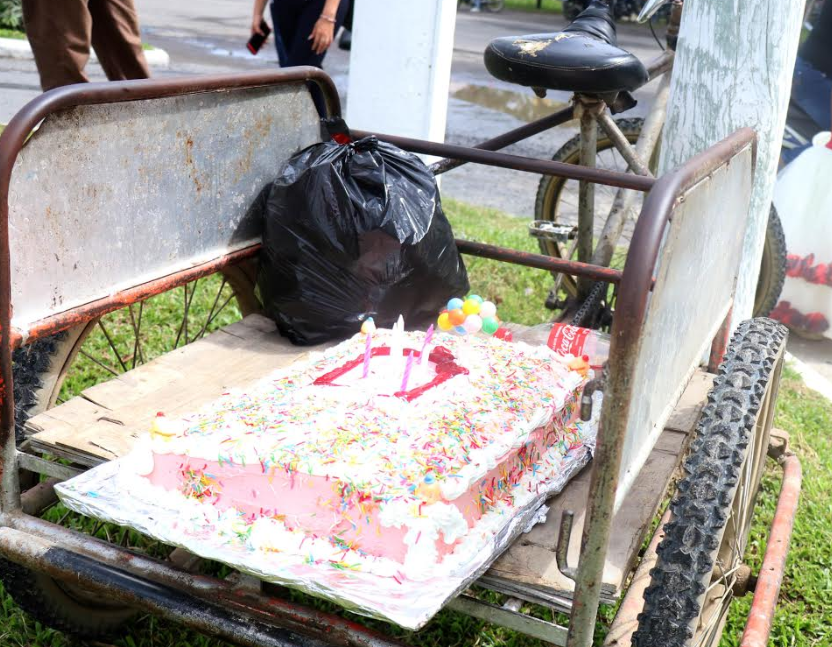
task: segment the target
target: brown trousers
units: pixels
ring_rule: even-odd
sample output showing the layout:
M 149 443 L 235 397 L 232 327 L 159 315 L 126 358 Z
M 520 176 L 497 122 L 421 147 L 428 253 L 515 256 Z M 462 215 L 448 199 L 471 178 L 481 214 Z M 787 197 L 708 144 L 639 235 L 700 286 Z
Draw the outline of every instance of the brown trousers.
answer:
M 94 47 L 101 65 L 110 80 L 149 78 L 149 73 L 141 46 L 138 19 L 132 0 L 23 0 L 22 5 L 26 32 L 33 51 L 43 90 L 74 83 L 88 82 L 84 70 L 90 54 L 90 45 Z

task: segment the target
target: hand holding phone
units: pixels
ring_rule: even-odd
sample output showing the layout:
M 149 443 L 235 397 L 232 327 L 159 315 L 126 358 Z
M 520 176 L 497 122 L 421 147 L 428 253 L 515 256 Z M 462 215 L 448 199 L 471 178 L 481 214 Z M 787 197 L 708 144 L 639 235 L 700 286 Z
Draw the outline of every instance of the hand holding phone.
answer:
M 271 32 L 271 29 L 265 20 L 261 20 L 259 27 L 262 33 L 253 33 L 247 44 L 247 49 L 255 56 L 259 51 Z

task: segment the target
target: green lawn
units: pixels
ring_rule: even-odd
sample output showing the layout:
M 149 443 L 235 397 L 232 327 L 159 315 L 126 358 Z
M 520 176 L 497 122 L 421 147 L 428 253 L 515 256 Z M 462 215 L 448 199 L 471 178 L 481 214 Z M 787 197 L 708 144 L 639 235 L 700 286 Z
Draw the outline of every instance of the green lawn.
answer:
M 538 0 L 506 0 L 505 7 L 509 9 L 527 11 L 538 11 L 537 4 Z M 562 14 L 562 0 L 542 0 L 540 10 Z
M 832 543 L 832 505 L 828 494 L 832 489 L 832 404 L 804 388 L 797 374 L 787 370 L 780 391 L 777 425 L 789 431 L 804 466 L 804 485 L 790 558 L 771 641 L 772 647 L 816 647 L 832 645 Z M 529 324 L 545 321 L 548 314 L 542 304 L 549 286 L 548 274 L 537 270 L 511 267 L 501 263 L 468 257 L 467 262 L 473 291 L 498 303 L 501 318 Z M 442 612 L 423 630 L 415 634 L 393 631 L 413 646 L 493 646 L 530 647 L 545 644 L 453 612 Z M 448 200 L 444 204 L 457 236 L 537 252 L 537 243 L 526 235 L 526 222 L 494 211 L 471 207 Z M 139 616 L 113 644 L 122 647 L 214 647 L 223 643 L 148 616 Z M 0 646 L 67 647 L 75 643 L 31 620 L 3 593 L 0 611 Z M 161 350 L 177 333 L 177 316 L 183 296 L 182 290 L 158 297 L 154 308 L 146 307 L 144 316 L 153 323 L 153 332 L 144 349 L 148 356 Z M 766 477 L 747 560 L 758 569 L 779 486 L 777 470 L 772 467 Z M 738 645 L 749 601 L 741 599 L 734 607 L 724 637 L 723 646 Z M 204 318 L 210 310 L 219 281 L 203 282 L 194 299 L 194 306 Z M 132 328 L 127 315 L 114 319 L 109 330 L 129 362 L 130 346 L 124 339 Z M 107 375 L 101 367 L 87 362 L 72 378 L 75 391 Z M 103 332 L 90 340 L 90 349 L 107 349 Z M 83 518 L 71 516 L 64 521 L 74 526 L 91 528 L 92 524 Z M 333 611 L 335 607 L 295 593 L 293 597 Z M 226 310 L 212 326 L 229 321 L 235 316 L 233 310 Z M 113 527 L 96 527 L 98 537 L 121 532 Z M 539 617 L 551 619 L 551 612 L 537 606 L 529 610 Z M 58 506 L 47 514 L 53 521 L 63 517 L 65 512 Z M 600 637 L 613 612 L 609 608 L 602 615 Z M 483 592 L 484 597 L 499 603 L 501 597 Z M 151 549 L 156 555 L 165 552 L 158 544 Z M 126 540 L 141 541 L 132 532 Z M 384 623 L 371 623 L 386 630 Z

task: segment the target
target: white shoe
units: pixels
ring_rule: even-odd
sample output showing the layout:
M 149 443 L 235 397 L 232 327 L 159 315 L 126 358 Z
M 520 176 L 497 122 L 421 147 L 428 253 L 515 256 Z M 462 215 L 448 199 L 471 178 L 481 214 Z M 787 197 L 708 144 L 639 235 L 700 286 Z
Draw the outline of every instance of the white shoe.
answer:
M 481 11 L 479 7 L 473 6 L 470 11 L 473 13 L 474 12 L 479 12 Z

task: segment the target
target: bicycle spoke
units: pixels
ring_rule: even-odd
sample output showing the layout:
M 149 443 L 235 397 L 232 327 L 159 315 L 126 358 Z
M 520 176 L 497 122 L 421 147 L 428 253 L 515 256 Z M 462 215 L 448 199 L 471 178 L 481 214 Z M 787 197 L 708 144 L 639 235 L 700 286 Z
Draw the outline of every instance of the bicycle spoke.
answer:
M 193 298 L 198 280 L 194 282 L 194 287 L 192 288 L 190 300 L 188 297 L 188 284 L 183 285 L 183 292 L 184 296 L 183 301 L 183 319 L 180 325 L 173 347 L 174 349 L 178 347 L 179 342 L 184 332 L 185 336 L 185 344 L 188 344 L 187 331 L 188 312 Z
M 78 351 L 80 354 L 96 364 L 107 371 L 113 375 L 117 377 L 120 375 L 116 370 L 109 366 L 103 363 L 82 349 Z
M 225 300 L 223 304 L 214 316 L 209 320 L 208 325 L 210 325 L 213 321 L 222 311 L 225 307 L 235 296 L 233 292 L 232 293 L 232 294 Z
M 131 368 L 135 368 L 140 357 L 141 357 L 141 362 L 144 363 L 140 341 L 141 335 L 141 321 L 144 301 L 139 304 L 138 322 L 134 315 L 132 303 L 129 307 L 129 312 L 131 323 L 134 333 L 134 344 L 132 362 Z
M 224 275 L 219 289 L 217 293 L 205 322 L 200 331 L 194 339 L 199 339 L 203 337 L 214 316 L 214 312 L 221 296 L 227 281 Z
M 128 370 L 126 365 L 116 347 L 109 333 L 105 327 L 101 318 L 98 321 L 98 325 L 102 331 L 107 341 L 116 357 L 124 372 Z

